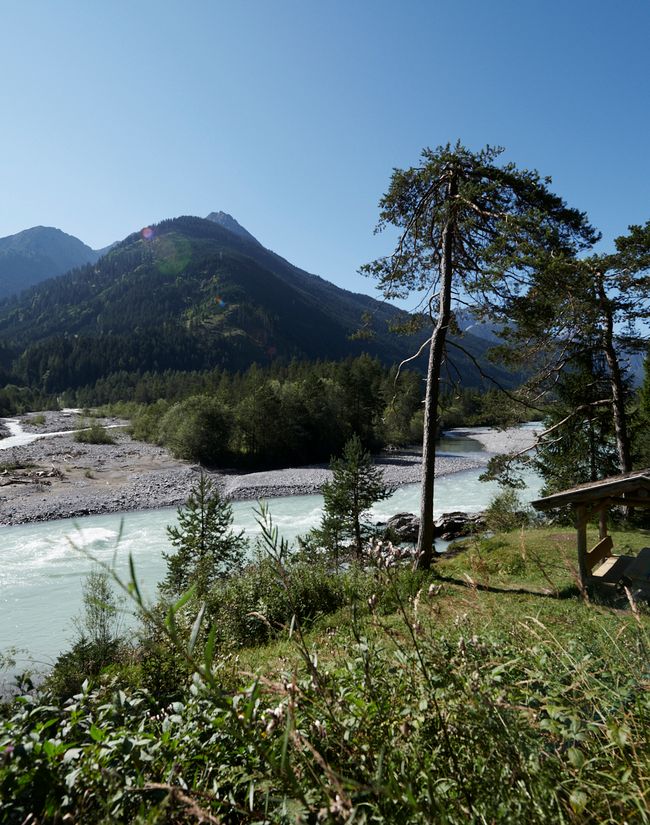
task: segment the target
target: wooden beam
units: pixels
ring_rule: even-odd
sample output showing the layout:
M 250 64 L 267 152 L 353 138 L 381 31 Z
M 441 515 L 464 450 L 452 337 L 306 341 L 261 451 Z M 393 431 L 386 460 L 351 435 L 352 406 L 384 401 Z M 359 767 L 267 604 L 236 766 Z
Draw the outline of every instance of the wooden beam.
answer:
M 607 529 L 608 504 L 603 504 L 600 509 L 599 518 L 599 537 L 601 540 L 608 536 Z
M 610 498 L 609 501 L 611 504 L 620 505 L 631 505 L 645 507 L 650 507 L 650 499 L 646 498 L 640 498 L 629 496 L 619 497 Z
M 576 510 L 577 546 L 578 554 L 578 563 L 581 582 L 583 586 L 587 585 L 588 570 L 587 567 L 587 540 L 586 531 L 588 519 L 587 508 L 583 505 L 577 505 Z

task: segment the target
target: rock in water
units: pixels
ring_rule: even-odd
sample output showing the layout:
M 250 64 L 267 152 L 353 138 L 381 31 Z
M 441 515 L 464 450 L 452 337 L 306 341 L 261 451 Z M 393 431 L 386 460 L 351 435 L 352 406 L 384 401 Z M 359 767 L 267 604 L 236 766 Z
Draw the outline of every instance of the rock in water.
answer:
M 417 542 L 420 520 L 416 515 L 409 513 L 399 513 L 389 519 L 385 526 L 385 534 L 388 539 L 394 542 Z
M 470 514 L 458 511 L 448 513 L 443 513 L 440 518 L 435 521 L 434 528 L 434 535 L 445 540 L 451 540 L 470 535 L 486 527 L 482 513 L 476 514 Z
M 470 535 L 485 528 L 483 513 L 471 514 L 458 511 L 444 513 L 434 523 L 434 537 L 450 540 Z M 420 518 L 412 513 L 399 513 L 389 519 L 385 526 L 384 536 L 395 543 L 406 542 L 416 543 L 418 538 Z

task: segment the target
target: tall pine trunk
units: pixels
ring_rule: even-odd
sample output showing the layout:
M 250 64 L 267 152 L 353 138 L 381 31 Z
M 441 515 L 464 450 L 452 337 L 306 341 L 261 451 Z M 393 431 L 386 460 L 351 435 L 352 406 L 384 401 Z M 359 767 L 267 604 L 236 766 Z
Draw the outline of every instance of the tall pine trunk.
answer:
M 432 563 L 434 554 L 434 495 L 436 448 L 435 444 L 437 435 L 440 374 L 444 357 L 446 337 L 451 317 L 451 292 L 453 269 L 453 237 L 454 231 L 453 220 L 450 215 L 442 234 L 442 252 L 440 268 L 440 281 L 438 314 L 430 345 L 424 412 L 421 501 L 420 510 L 420 525 L 416 550 L 418 569 L 429 569 Z M 453 180 L 450 186 L 450 197 L 454 192 Z
M 599 297 L 605 316 L 606 321 L 602 333 L 603 346 L 610 376 L 610 382 L 612 397 L 612 408 L 615 436 L 620 472 L 625 473 L 631 472 L 632 466 L 630 438 L 627 423 L 627 413 L 625 407 L 625 390 L 619 362 L 614 343 L 614 326 L 612 310 L 602 282 L 599 282 Z

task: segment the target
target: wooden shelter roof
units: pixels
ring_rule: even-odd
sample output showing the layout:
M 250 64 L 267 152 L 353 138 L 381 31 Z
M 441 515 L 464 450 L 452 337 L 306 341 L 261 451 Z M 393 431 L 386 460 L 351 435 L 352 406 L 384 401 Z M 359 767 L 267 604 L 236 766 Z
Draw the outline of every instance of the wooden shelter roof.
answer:
M 610 498 L 628 497 L 634 496 L 634 505 L 645 504 L 644 500 L 647 495 L 647 506 L 650 506 L 650 467 L 628 473 L 610 477 L 593 482 L 588 482 L 531 502 L 534 508 L 540 510 L 546 510 L 571 504 L 587 504 Z

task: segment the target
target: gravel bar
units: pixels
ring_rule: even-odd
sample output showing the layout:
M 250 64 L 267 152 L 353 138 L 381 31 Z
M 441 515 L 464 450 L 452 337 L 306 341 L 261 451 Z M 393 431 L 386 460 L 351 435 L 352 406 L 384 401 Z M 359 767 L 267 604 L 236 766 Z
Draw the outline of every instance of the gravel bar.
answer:
M 26 469 L 17 471 L 0 468 L 0 524 L 9 525 L 99 514 L 178 506 L 186 500 L 201 471 L 199 466 L 176 460 L 162 447 L 133 440 L 122 427 L 128 423 L 114 419 L 100 419 L 100 423 L 114 428 L 115 445 L 82 444 L 75 441 L 74 432 L 83 423 L 78 414 L 69 412 L 49 412 L 44 414 L 23 416 L 18 419 L 26 433 L 37 433 L 45 436 L 26 445 L 0 450 L 0 466 L 22 465 Z M 325 464 L 247 473 L 226 470 L 208 473 L 225 496 L 233 500 L 251 500 L 293 495 L 318 493 L 331 474 Z M 383 469 L 387 483 L 398 486 L 419 482 L 421 477 L 421 452 L 415 448 L 385 452 L 376 457 L 377 464 Z M 444 475 L 485 466 L 488 453 L 474 453 L 467 457 L 438 456 L 436 475 Z M 475 437 L 491 449 L 503 441 L 503 432 L 484 429 L 458 430 L 454 434 Z M 525 436 L 532 442 L 533 434 L 529 429 Z M 25 474 L 21 481 L 12 480 L 21 473 Z M 34 417 L 39 424 L 29 424 Z

